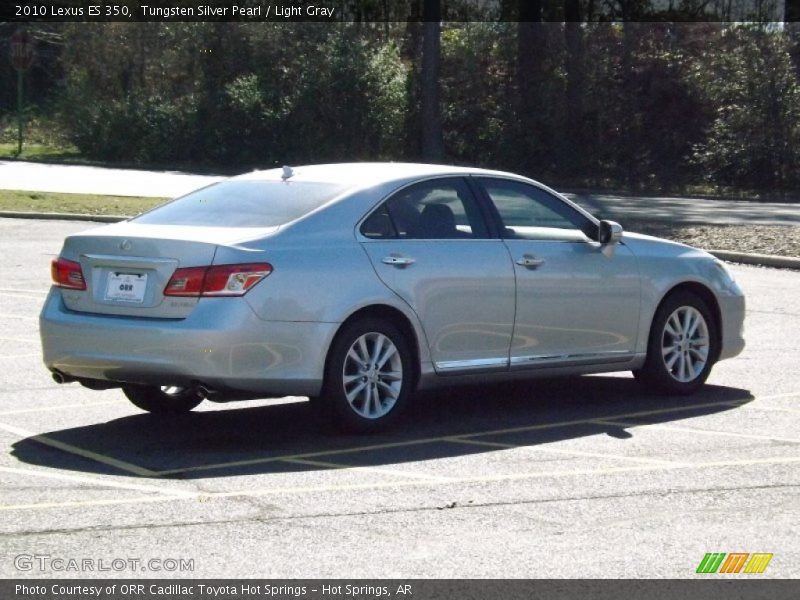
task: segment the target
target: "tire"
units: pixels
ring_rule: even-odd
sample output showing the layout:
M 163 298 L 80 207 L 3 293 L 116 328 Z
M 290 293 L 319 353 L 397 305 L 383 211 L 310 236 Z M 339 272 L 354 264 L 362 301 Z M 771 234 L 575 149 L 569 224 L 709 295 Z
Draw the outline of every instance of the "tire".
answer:
M 659 307 L 653 319 L 648 343 L 647 356 L 644 366 L 633 374 L 638 380 L 655 391 L 662 393 L 682 395 L 691 394 L 704 384 L 719 353 L 718 335 L 716 322 L 709 308 L 701 298 L 690 292 L 679 291 L 667 296 Z
M 127 398 L 137 407 L 152 414 L 173 415 L 187 413 L 200 404 L 203 399 L 191 389 L 172 386 L 164 386 L 126 385 L 121 389 Z
M 332 345 L 328 355 L 322 393 L 319 404 L 323 416 L 342 430 L 353 433 L 371 433 L 381 431 L 395 423 L 407 406 L 415 379 L 415 370 L 412 353 L 408 341 L 398 328 L 388 321 L 376 318 L 366 318 L 347 325 L 339 332 Z

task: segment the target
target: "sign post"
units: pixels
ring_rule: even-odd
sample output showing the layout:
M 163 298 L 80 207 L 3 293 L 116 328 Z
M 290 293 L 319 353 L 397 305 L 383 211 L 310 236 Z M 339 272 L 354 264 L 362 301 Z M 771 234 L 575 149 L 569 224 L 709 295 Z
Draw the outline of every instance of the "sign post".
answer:
M 35 54 L 33 37 L 26 30 L 18 30 L 11 36 L 10 43 L 10 54 L 12 65 L 17 71 L 17 91 L 18 125 L 18 144 L 17 157 L 22 153 L 24 119 L 23 113 L 24 97 L 23 93 L 24 85 L 24 72 L 31 66 Z

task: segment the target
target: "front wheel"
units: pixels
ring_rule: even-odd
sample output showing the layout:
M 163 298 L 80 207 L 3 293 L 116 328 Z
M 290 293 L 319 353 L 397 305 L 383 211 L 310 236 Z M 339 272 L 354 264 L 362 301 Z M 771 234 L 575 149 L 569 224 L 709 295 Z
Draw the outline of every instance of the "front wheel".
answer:
M 358 433 L 366 433 L 379 431 L 389 426 L 398 418 L 408 402 L 414 379 L 414 367 L 409 344 L 401 332 L 390 322 L 374 318 L 368 318 L 346 325 L 333 342 L 326 368 L 325 380 L 321 403 L 322 407 L 341 429 Z
M 154 414 L 182 414 L 190 411 L 202 402 L 203 398 L 190 388 L 171 386 L 126 385 L 122 387 L 122 391 L 133 404 L 141 409 Z
M 708 307 L 702 299 L 689 292 L 678 292 L 667 297 L 657 311 L 652 323 L 646 361 L 641 370 L 633 372 L 637 379 L 660 392 L 678 394 L 689 394 L 699 388 L 706 380 L 719 352 L 716 324 Z

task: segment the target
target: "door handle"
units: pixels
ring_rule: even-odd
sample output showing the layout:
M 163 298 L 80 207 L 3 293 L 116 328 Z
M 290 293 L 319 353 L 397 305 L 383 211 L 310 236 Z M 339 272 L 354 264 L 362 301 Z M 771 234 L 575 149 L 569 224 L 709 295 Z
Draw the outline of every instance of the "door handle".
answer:
M 523 257 L 516 260 L 516 264 L 528 268 L 537 268 L 545 263 L 545 259 L 538 259 L 531 255 L 526 254 Z
M 401 267 L 407 266 L 415 263 L 415 259 L 409 257 L 395 256 L 391 255 L 383 258 L 382 261 L 384 264 Z

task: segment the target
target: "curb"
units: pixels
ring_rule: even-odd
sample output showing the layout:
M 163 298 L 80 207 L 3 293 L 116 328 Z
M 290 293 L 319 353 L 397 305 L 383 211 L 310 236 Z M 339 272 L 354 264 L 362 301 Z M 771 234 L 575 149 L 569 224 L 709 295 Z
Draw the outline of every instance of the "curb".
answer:
M 737 263 L 788 269 L 800 270 L 800 258 L 771 255 L 720 250 L 707 250 L 705 251 L 722 260 Z M 83 221 L 90 221 L 110 223 L 123 221 L 131 217 L 116 215 L 98 215 L 67 213 L 44 213 L 9 211 L 0 211 L 0 217 L 9 218 Z
M 716 201 L 736 202 L 758 204 L 770 203 L 775 204 L 796 204 L 800 202 L 800 196 L 782 197 L 759 197 L 755 194 L 749 194 L 741 196 L 723 194 L 719 195 L 699 193 L 687 193 L 683 194 L 665 193 L 649 190 L 638 192 L 611 189 L 605 190 L 598 190 L 594 188 L 584 188 L 558 187 L 554 184 L 550 186 L 564 194 L 596 196 L 614 196 L 624 198 L 651 198 L 674 199 L 686 199 L 690 200 L 697 199 Z
M 720 259 L 726 261 L 738 263 L 788 269 L 800 270 L 800 258 L 792 257 L 786 257 L 774 255 L 770 255 L 719 250 L 706 250 L 711 254 Z

